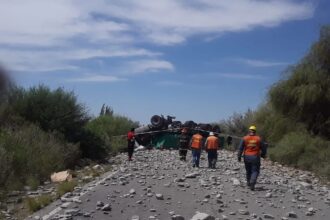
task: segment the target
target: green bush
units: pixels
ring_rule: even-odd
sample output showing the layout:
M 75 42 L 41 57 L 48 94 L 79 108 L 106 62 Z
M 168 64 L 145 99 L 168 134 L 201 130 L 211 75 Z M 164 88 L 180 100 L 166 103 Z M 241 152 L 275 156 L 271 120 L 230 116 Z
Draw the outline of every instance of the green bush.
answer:
M 0 185 L 5 186 L 10 189 L 19 188 L 26 184 L 30 184 L 34 185 L 36 180 L 42 181 L 48 179 L 51 173 L 65 169 L 74 165 L 80 156 L 79 146 L 66 143 L 60 140 L 53 135 L 43 131 L 35 125 L 25 125 L 18 128 L 8 128 L 2 131 L 0 142 L 0 168 L 0 177 L 1 175 Z
M 84 128 L 81 133 L 81 136 L 79 137 L 80 141 L 80 148 L 82 152 L 82 156 L 85 158 L 96 159 L 103 159 L 106 157 L 107 153 L 106 147 L 106 143 L 103 139 L 93 132 L 86 128 Z
M 45 131 L 53 133 L 60 138 L 64 137 L 65 140 L 70 143 L 79 144 L 83 157 L 94 159 L 101 159 L 106 156 L 106 152 L 104 149 L 104 141 L 85 128 L 85 126 L 89 119 L 86 109 L 82 104 L 78 103 L 77 98 L 73 92 L 67 92 L 60 88 L 52 91 L 46 86 L 42 85 L 28 89 L 25 89 L 17 87 L 12 88 L 7 96 L 6 103 L 0 106 L 0 119 L 3 118 L 11 125 L 11 121 L 16 121 L 20 118 L 38 125 Z
M 280 163 L 289 165 L 306 170 L 312 171 L 318 174 L 327 178 L 330 178 L 330 166 L 329 162 L 330 152 L 330 141 L 327 141 L 319 137 L 313 137 L 306 132 L 293 132 L 284 136 L 284 138 L 274 147 L 269 149 L 269 154 L 271 159 Z
M 35 212 L 50 204 L 53 200 L 53 198 L 49 195 L 43 195 L 33 198 L 27 198 L 25 199 L 25 203 L 28 209 L 31 213 Z
M 81 104 L 77 102 L 77 98 L 73 92 L 67 92 L 60 88 L 53 91 L 45 86 L 41 85 L 39 86 L 28 89 L 18 88 L 13 88 L 10 92 L 8 97 L 9 111 L 13 114 L 19 115 L 26 120 L 38 125 L 45 131 L 53 132 L 54 131 L 62 133 L 69 142 L 79 142 L 78 138 L 84 126 L 89 119 L 85 107 Z
M 110 141 L 111 148 L 111 152 L 114 153 L 124 152 L 127 148 L 127 141 L 126 136 L 115 136 L 117 137 L 112 137 Z
M 60 183 L 57 187 L 57 193 L 58 197 L 60 197 L 64 195 L 65 193 L 72 192 L 77 185 L 78 185 L 76 181 L 69 181 L 71 182 L 66 182 Z
M 124 135 L 133 127 L 138 127 L 138 123 L 133 121 L 127 117 L 116 115 L 105 115 L 97 118 L 89 122 L 86 128 L 93 133 L 102 139 L 108 152 L 119 152 L 122 147 L 127 145 L 125 137 L 114 137 L 112 136 Z
M 309 52 L 301 62 L 294 66 L 288 71 L 288 76 L 272 86 L 269 92 L 269 99 L 276 112 L 284 115 L 290 118 L 295 122 L 303 123 L 306 126 L 307 130 L 315 135 L 321 136 L 330 140 L 330 67 L 329 69 L 330 61 L 329 57 L 330 53 L 330 26 L 326 26 L 321 29 L 320 38 L 312 47 Z

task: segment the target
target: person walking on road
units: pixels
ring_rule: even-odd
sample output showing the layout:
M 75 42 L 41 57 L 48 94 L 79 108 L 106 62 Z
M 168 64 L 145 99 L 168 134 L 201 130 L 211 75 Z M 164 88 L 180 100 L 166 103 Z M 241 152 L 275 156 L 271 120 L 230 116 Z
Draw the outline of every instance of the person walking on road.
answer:
M 211 132 L 210 131 L 209 136 L 206 140 L 205 144 L 205 148 L 208 154 L 208 167 L 214 169 L 216 168 L 217 156 L 218 158 L 217 152 L 219 148 L 219 138 L 215 136 L 213 132 Z
M 243 154 L 245 164 L 246 174 L 247 185 L 251 190 L 255 190 L 255 185 L 257 181 L 258 176 L 260 172 L 260 157 L 265 158 L 266 156 L 267 150 L 266 146 L 258 135 L 256 135 L 256 126 L 250 126 L 249 129 L 249 134 L 243 138 L 240 144 L 238 154 L 238 160 L 240 163 L 241 159 L 241 158 Z
M 180 146 L 179 147 L 179 152 L 180 160 L 185 161 L 186 161 L 186 157 L 189 146 L 190 137 L 189 137 L 187 128 L 183 128 L 181 132 L 181 133 L 179 141 Z
M 133 128 L 132 127 L 130 131 L 129 131 L 127 135 L 128 147 L 128 160 L 131 161 L 132 161 L 133 151 L 134 153 L 135 137 L 135 132 L 134 134 L 135 129 Z
M 200 132 L 198 129 L 197 133 L 192 136 L 191 143 L 192 157 L 193 157 L 192 161 L 193 163 L 193 167 L 199 167 L 199 163 L 201 154 L 201 152 L 203 137 L 200 133 Z

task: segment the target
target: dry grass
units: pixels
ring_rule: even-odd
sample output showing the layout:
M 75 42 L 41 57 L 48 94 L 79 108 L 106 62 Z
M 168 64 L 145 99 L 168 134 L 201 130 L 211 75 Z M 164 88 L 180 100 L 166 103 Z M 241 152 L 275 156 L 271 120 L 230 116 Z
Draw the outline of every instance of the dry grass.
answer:
M 49 195 L 43 195 L 33 198 L 27 198 L 25 201 L 26 206 L 31 213 L 35 212 L 45 207 L 50 204 L 53 200 L 53 198 Z
M 60 197 L 64 195 L 65 193 L 72 192 L 77 185 L 78 185 L 76 181 L 69 181 L 71 182 L 66 182 L 60 183 L 57 187 L 57 193 L 58 197 Z

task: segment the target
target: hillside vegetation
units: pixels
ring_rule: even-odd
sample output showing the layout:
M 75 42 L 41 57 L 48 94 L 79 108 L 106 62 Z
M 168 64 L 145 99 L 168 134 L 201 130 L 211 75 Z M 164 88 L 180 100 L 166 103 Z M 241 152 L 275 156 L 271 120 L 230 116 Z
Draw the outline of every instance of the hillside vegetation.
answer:
M 111 114 L 103 115 L 93 119 L 88 113 L 87 108 L 82 104 L 78 102 L 76 95 L 72 92 L 68 92 L 61 88 L 53 90 L 43 85 L 32 87 L 27 89 L 17 86 L 10 85 L 6 80 L 5 73 L 1 73 L 0 119 L 0 193 L 9 190 L 17 190 L 21 189 L 26 185 L 35 187 L 44 181 L 49 179 L 51 173 L 65 169 L 74 168 L 82 158 L 88 158 L 94 160 L 103 160 L 123 142 L 117 144 L 112 141 L 111 137 L 119 132 L 124 133 L 128 131 L 130 127 L 137 126 L 137 123 L 123 116 Z
M 257 124 L 258 132 L 270 145 L 269 154 L 270 159 L 285 164 L 312 171 L 330 180 L 330 82 L 330 26 L 321 28 L 319 40 L 313 44 L 306 56 L 297 64 L 288 68 L 280 81 L 276 83 L 270 88 L 266 101 L 255 111 L 249 111 L 244 114 L 235 114 L 227 120 L 220 122 L 225 132 L 242 135 L 247 131 L 249 124 Z

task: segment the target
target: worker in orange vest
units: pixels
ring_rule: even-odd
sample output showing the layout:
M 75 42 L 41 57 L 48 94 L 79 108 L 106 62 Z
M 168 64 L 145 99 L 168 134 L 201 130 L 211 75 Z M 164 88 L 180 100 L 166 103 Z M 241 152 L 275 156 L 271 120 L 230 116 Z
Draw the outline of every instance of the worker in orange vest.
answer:
M 219 148 L 219 138 L 215 136 L 213 132 L 211 132 L 210 131 L 209 136 L 206 140 L 205 144 L 205 148 L 208 154 L 208 167 L 214 169 L 216 168 L 217 154 L 217 152 Z
M 255 190 L 255 186 L 258 176 L 260 172 L 260 157 L 265 158 L 266 156 L 267 151 L 266 144 L 263 143 L 260 137 L 261 136 L 256 135 L 256 126 L 250 126 L 249 129 L 249 133 L 247 136 L 243 137 L 242 141 L 241 141 L 238 153 L 238 160 L 240 163 L 241 159 L 241 158 L 243 154 L 245 164 L 246 174 L 247 185 L 251 190 Z
M 199 167 L 199 164 L 201 153 L 203 142 L 203 136 L 201 135 L 199 130 L 198 129 L 197 133 L 192 136 L 191 140 L 191 144 L 190 144 L 192 152 L 192 157 L 193 157 L 192 161 L 193 163 L 193 167 Z

